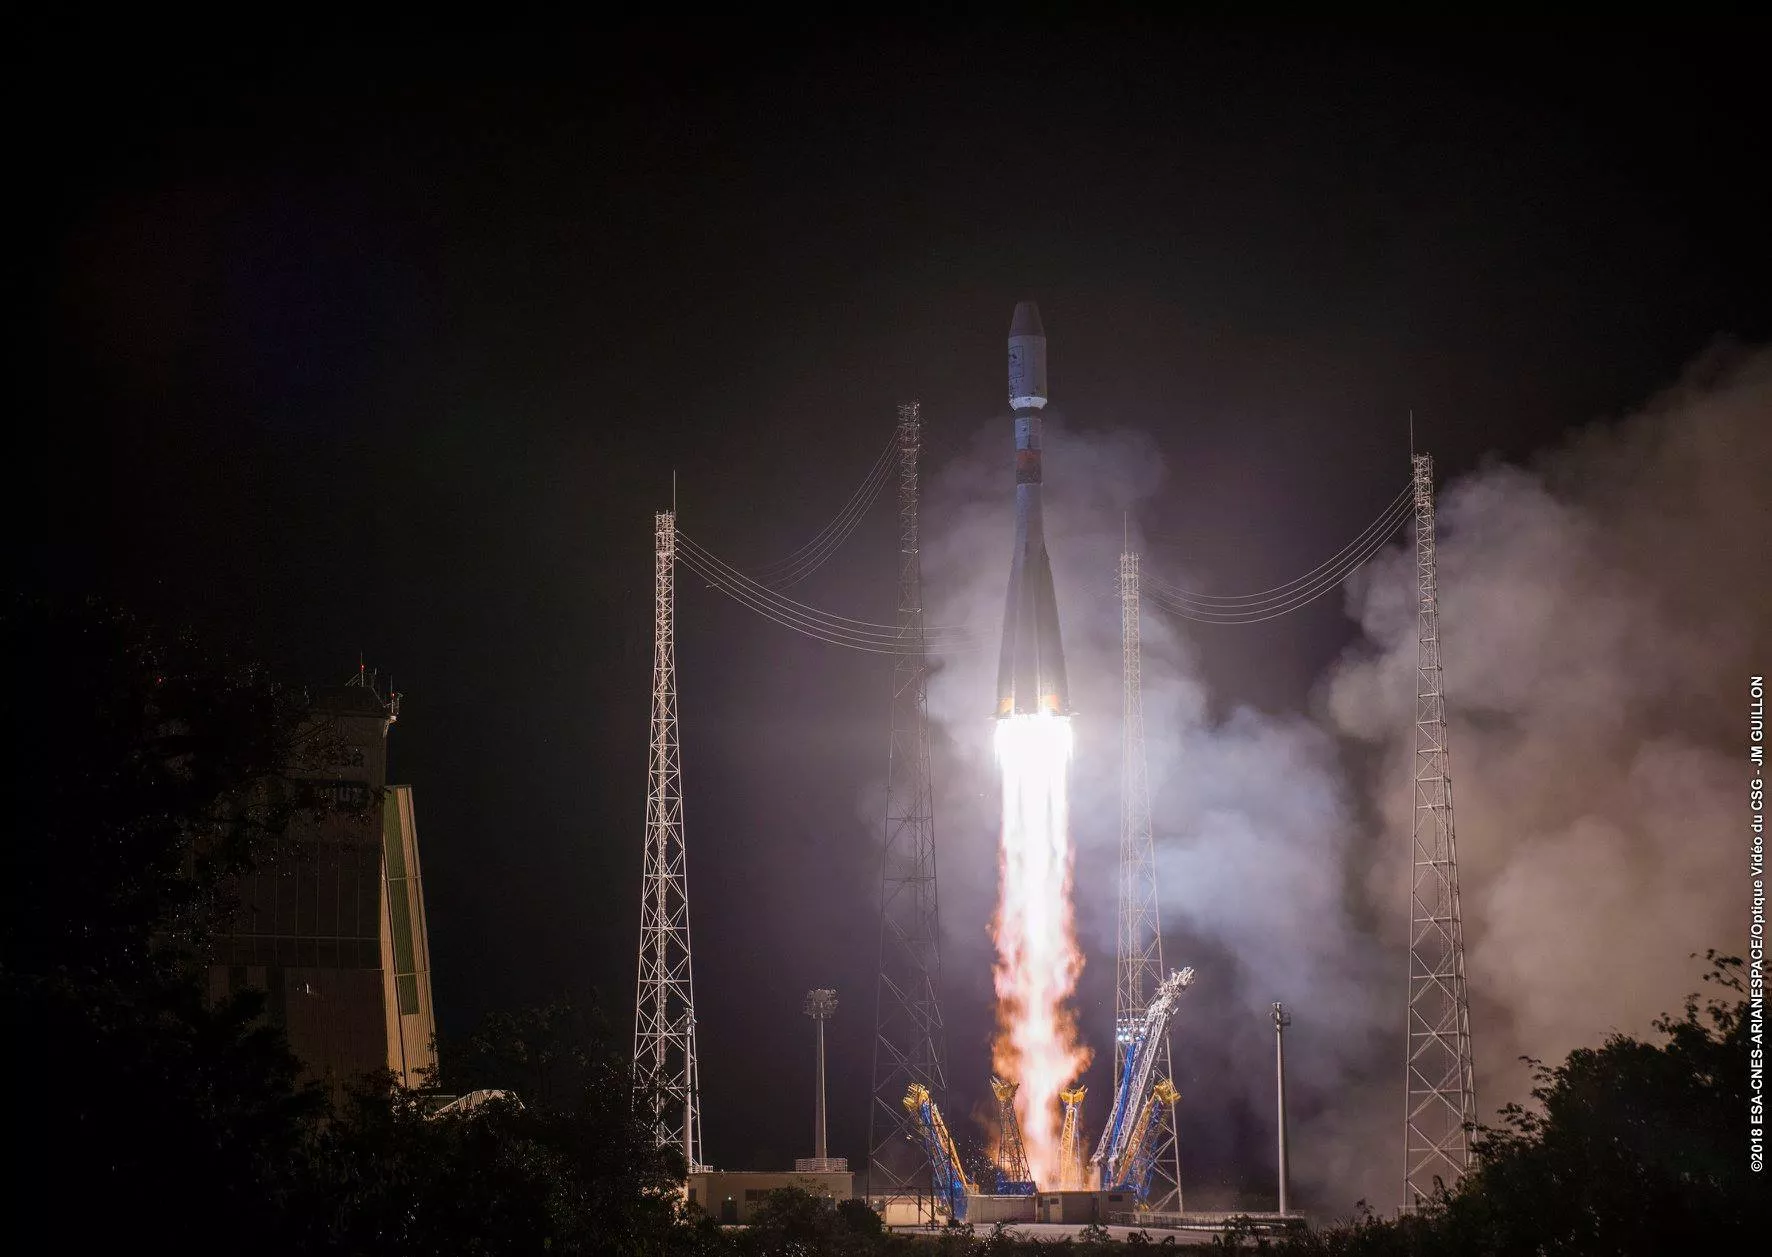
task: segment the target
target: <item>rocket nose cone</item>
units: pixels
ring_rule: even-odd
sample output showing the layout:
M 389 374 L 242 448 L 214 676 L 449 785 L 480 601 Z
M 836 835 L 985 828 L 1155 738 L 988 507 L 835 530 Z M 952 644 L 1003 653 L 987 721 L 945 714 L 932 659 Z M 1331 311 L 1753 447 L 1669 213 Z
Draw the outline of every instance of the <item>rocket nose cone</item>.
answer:
M 1033 336 L 1044 337 L 1044 332 L 1036 302 L 1024 300 L 1016 305 L 1009 334 L 1011 337 L 1024 336 Z

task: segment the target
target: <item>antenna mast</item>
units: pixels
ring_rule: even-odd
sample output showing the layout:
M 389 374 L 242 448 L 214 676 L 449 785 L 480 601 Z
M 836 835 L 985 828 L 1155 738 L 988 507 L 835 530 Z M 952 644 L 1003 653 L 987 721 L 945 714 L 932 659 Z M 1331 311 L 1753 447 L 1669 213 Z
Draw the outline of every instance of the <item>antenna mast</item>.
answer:
M 1433 1194 L 1438 1183 L 1453 1187 L 1470 1163 L 1469 1133 L 1476 1120 L 1474 1078 L 1440 650 L 1435 544 L 1435 503 L 1431 455 L 1412 454 L 1418 579 L 1418 688 L 1414 742 L 1411 922 L 1406 1078 L 1404 1210 L 1411 1210 Z
M 634 1075 L 636 1086 L 657 1086 L 656 1132 L 660 1145 L 679 1148 L 692 1172 L 703 1167 L 688 904 L 674 641 L 674 577 L 676 522 L 674 510 L 655 513 L 655 627 L 648 790 L 635 1020 Z
M 898 407 L 898 449 L 900 554 L 887 796 L 882 863 L 882 890 L 872 1096 L 869 1113 L 865 1195 L 882 1213 L 894 1198 L 915 1197 L 920 1211 L 934 1218 L 934 1197 L 924 1191 L 930 1164 L 920 1152 L 915 1116 L 904 1107 L 904 1097 L 913 1085 L 923 1086 L 938 1104 L 945 1101 L 945 1035 L 939 1003 L 940 945 L 927 708 L 928 667 L 920 576 L 919 519 L 920 408 L 915 401 Z
M 1130 1043 L 1164 974 L 1142 712 L 1141 631 L 1139 556 L 1130 549 L 1127 522 L 1127 547 L 1120 560 L 1123 659 L 1121 856 L 1119 869 L 1114 1068 L 1114 1091 L 1117 1096 L 1126 1064 L 1124 1045 Z M 1166 1106 L 1159 1130 L 1151 1133 L 1155 1149 L 1148 1199 L 1153 1212 L 1181 1212 L 1183 1208 L 1174 1106 Z M 1155 1066 L 1159 1078 L 1172 1078 L 1170 1041 L 1165 1027 Z

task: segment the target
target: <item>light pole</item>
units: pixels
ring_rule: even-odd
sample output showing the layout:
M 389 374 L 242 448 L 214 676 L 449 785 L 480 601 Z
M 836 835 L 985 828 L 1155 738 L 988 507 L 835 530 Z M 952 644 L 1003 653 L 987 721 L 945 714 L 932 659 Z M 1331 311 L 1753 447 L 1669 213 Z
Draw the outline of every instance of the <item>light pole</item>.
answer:
M 834 1013 L 837 1005 L 836 992 L 832 989 L 821 988 L 808 991 L 803 1010 L 805 1015 L 814 1020 L 816 1029 L 815 1159 L 823 1165 L 828 1159 L 827 1146 L 825 1052 L 825 1023 Z
M 1273 1002 L 1272 1013 L 1276 1036 L 1276 1060 L 1278 1139 L 1278 1209 L 1281 1216 L 1288 1213 L 1288 1162 L 1284 1049 L 1284 1031 L 1291 1023 L 1291 1017 L 1280 1002 Z

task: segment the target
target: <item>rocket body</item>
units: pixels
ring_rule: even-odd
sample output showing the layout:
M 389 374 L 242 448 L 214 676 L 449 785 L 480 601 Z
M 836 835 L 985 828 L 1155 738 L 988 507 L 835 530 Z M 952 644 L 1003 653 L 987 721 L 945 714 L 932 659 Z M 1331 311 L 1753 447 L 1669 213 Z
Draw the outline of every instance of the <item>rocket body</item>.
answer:
M 1068 688 L 1050 563 L 1043 532 L 1042 412 L 1047 403 L 1046 340 L 1036 304 L 1022 301 L 1015 310 L 1008 340 L 1008 381 L 1015 436 L 1015 533 L 999 667 L 997 717 L 1042 713 L 1070 715 Z

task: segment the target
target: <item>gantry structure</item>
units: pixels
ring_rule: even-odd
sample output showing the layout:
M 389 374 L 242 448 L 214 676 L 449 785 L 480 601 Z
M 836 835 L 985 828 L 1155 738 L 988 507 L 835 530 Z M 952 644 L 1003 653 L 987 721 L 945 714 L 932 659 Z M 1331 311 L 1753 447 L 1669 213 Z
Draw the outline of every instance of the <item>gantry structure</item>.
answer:
M 1122 1046 L 1144 1020 L 1149 1003 L 1165 977 L 1153 842 L 1142 702 L 1140 557 L 1128 545 L 1121 555 L 1119 581 L 1122 617 L 1122 805 L 1116 946 L 1114 1093 L 1119 1095 L 1126 1062 Z M 1183 1209 L 1175 1110 L 1173 1105 L 1164 1108 L 1158 1128 L 1150 1133 L 1151 1178 L 1147 1201 L 1152 1211 L 1180 1213 Z M 1158 1077 L 1172 1078 L 1171 1046 L 1165 1027 L 1155 1063 Z

